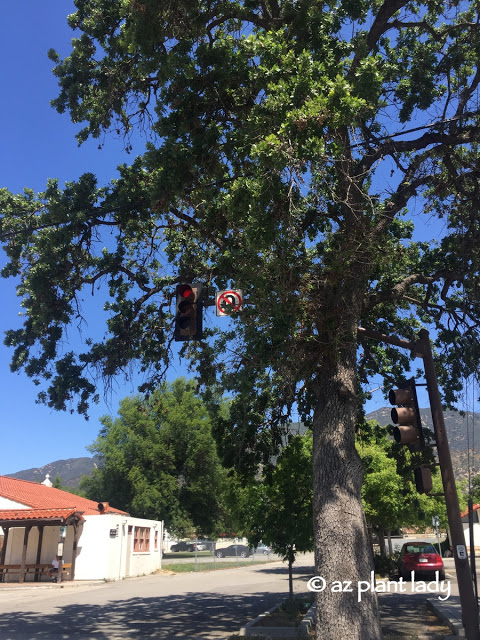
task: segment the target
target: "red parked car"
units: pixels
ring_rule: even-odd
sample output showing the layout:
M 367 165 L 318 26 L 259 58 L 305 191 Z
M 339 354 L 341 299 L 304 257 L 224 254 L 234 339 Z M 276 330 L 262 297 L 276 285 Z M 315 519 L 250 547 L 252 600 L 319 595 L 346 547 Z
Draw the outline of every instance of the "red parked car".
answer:
M 440 580 L 445 580 L 445 573 L 443 561 L 435 548 L 431 543 L 423 541 L 409 541 L 402 546 L 398 567 L 399 576 L 406 580 L 411 581 L 411 572 L 415 571 L 415 579 L 428 574 L 433 580 L 435 577 L 435 572 L 438 571 Z

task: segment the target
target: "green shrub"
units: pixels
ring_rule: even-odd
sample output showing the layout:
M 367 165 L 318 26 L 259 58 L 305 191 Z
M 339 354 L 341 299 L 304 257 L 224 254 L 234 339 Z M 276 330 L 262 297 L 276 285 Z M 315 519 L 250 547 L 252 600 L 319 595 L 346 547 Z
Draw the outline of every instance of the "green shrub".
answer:
M 382 576 L 389 576 L 397 572 L 397 565 L 399 557 L 398 551 L 391 556 L 382 556 L 379 554 L 374 554 L 374 568 L 375 574 Z

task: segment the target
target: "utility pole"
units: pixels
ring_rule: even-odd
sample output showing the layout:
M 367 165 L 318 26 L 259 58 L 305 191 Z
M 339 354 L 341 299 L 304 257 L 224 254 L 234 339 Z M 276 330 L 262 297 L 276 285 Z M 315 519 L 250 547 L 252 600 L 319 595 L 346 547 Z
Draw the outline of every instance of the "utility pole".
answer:
M 358 333 L 366 337 L 397 346 L 409 349 L 414 355 L 423 359 L 426 380 L 435 434 L 438 458 L 441 472 L 457 577 L 462 613 L 462 620 L 467 640 L 480 640 L 478 606 L 475 597 L 466 549 L 464 532 L 460 512 L 453 470 L 444 420 L 440 395 L 428 331 L 423 328 L 419 333 L 419 340 L 415 343 L 362 328 L 358 328 Z
M 465 542 L 464 530 L 462 525 L 453 469 L 445 426 L 441 401 L 428 330 L 422 329 L 419 333 L 419 339 L 417 347 L 423 358 L 425 374 L 436 440 L 438 458 L 441 472 L 454 558 L 462 610 L 462 620 L 467 638 L 474 640 L 480 639 L 478 605 L 475 598 Z

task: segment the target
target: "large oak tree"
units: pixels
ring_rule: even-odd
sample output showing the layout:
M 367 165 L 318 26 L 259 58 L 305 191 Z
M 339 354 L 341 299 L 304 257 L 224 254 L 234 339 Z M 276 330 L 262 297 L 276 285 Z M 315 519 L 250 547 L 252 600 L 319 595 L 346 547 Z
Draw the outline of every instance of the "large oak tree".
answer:
M 6 342 L 14 349 L 12 365 L 42 384 L 41 398 L 54 408 L 65 409 L 77 396 L 80 413 L 96 393 L 95 374 L 109 380 L 135 361 L 148 375 L 143 391 L 156 387 L 171 356 L 171 302 L 176 283 L 196 279 L 211 290 L 234 286 L 245 291 L 245 311 L 224 330 L 206 329 L 204 342 L 187 347 L 201 383 L 217 383 L 234 394 L 230 421 L 216 428 L 226 458 L 248 471 L 269 454 L 281 435 L 277 427 L 295 409 L 312 420 L 314 436 L 314 519 L 317 572 L 327 580 L 364 580 L 370 575 L 371 559 L 361 504 L 362 466 L 353 443 L 361 383 L 377 371 L 394 378 L 410 366 L 409 354 L 357 338 L 358 325 L 414 339 L 419 326 L 434 329 L 440 378 L 446 401 L 452 403 L 464 377 L 476 369 L 478 359 L 479 143 L 478 102 L 480 32 L 477 2 L 456 1 L 274 0 L 76 0 L 77 11 L 67 19 L 78 35 L 66 60 L 51 52 L 61 91 L 53 106 L 83 125 L 79 142 L 92 136 L 107 144 L 106 131 L 124 135 L 128 147 L 140 128 L 149 138 L 148 148 L 110 184 L 98 186 L 94 175 L 86 175 L 62 188 L 53 180 L 42 195 L 1 193 L 2 235 L 9 260 L 2 275 L 19 277 L 25 317 L 23 328 L 8 332 Z M 319 638 L 381 638 L 375 594 L 337 594 L 326 589 L 321 595 L 317 627 Z M 106 339 L 87 342 L 83 352 L 59 350 L 66 326 L 81 319 L 80 300 L 83 290 L 108 294 Z M 412 235 L 418 222 L 423 235 Z

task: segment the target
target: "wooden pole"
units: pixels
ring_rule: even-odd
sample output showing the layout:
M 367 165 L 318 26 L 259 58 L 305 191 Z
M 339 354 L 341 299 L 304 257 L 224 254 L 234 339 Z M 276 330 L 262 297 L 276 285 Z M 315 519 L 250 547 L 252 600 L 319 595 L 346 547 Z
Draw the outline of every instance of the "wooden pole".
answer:
M 472 580 L 468 560 L 455 480 L 446 431 L 440 395 L 428 331 L 423 328 L 419 333 L 420 340 L 417 344 L 417 349 L 422 354 L 433 423 L 435 432 L 438 458 L 440 466 L 454 557 L 462 611 L 462 620 L 468 640 L 480 640 L 478 607 L 474 594 Z
M 419 340 L 415 343 L 359 327 L 357 335 L 362 336 L 411 350 L 412 354 L 423 359 L 426 380 L 436 439 L 437 451 L 442 478 L 452 545 L 455 562 L 462 614 L 462 618 L 467 640 L 480 640 L 478 606 L 474 594 L 472 580 L 468 563 L 463 526 L 461 520 L 459 504 L 443 414 L 441 399 L 428 330 L 422 329 L 419 333 Z
M 38 531 L 38 541 L 37 545 L 36 564 L 40 564 L 42 547 L 43 541 L 44 525 L 37 525 Z M 35 572 L 34 581 L 38 582 L 40 578 L 40 573 L 37 569 Z
M 4 535 L 3 544 L 0 556 L 0 564 L 5 564 L 5 561 L 8 541 L 9 527 L 3 527 Z M 4 582 L 5 580 L 5 574 L 0 575 L 0 582 Z
M 74 580 L 75 572 L 76 561 L 77 549 L 79 534 L 79 529 L 80 523 L 76 518 L 72 523 L 73 525 L 74 535 L 73 539 L 72 552 L 72 559 L 70 575 L 70 580 L 72 581 Z
M 6 553 L 8 541 L 9 527 L 3 527 L 4 535 L 3 545 L 2 548 L 0 556 L 0 564 L 5 564 Z
M 22 554 L 20 571 L 19 582 L 23 583 L 25 579 L 25 568 L 27 551 L 29 535 L 31 529 L 31 525 L 26 525 L 24 533 L 24 538 Z

